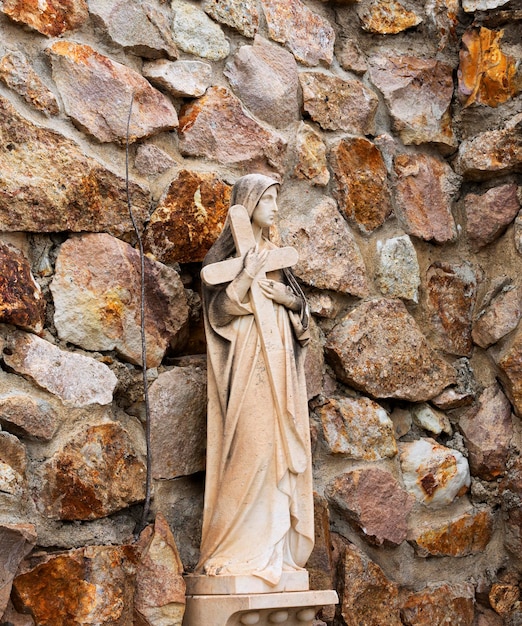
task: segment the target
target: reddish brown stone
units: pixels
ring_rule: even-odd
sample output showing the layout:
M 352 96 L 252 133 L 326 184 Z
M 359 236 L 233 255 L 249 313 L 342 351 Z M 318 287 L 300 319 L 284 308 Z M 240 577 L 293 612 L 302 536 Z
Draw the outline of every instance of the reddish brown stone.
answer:
M 396 34 L 415 26 L 423 21 L 415 12 L 407 10 L 401 3 L 394 0 L 375 0 L 358 12 L 363 29 L 375 34 Z
M 454 585 L 444 584 L 431 586 L 417 593 L 410 595 L 402 605 L 401 610 L 402 623 L 407 626 L 432 626 L 436 624 L 450 624 L 454 626 L 472 626 L 474 618 L 474 589 L 472 583 L 452 584 Z
M 522 329 L 517 329 L 514 334 L 507 339 L 499 353 L 493 354 L 494 358 L 499 370 L 499 377 L 502 382 L 504 391 L 511 402 L 516 415 L 522 416 Z
M 461 416 L 459 422 L 459 427 L 464 436 L 469 455 L 470 468 L 473 474 L 485 480 L 494 480 L 505 473 L 513 431 L 513 427 L 510 403 L 499 387 L 495 384 L 485 389 L 479 399 L 478 406 L 474 407 Z
M 41 33 L 50 37 L 55 37 L 72 30 L 79 28 L 88 18 L 88 8 L 85 0 L 47 0 L 43 2 L 20 0 L 3 0 L 0 6 L 0 10 L 14 20 L 27 25 Z
M 314 548 L 307 563 L 307 569 L 310 575 L 310 588 L 315 590 L 328 589 L 333 589 L 334 575 L 330 531 L 330 518 L 327 499 L 314 492 L 314 524 L 315 522 Z
M 471 327 L 473 311 L 476 299 L 476 278 L 470 265 L 451 265 L 443 263 L 432 264 L 427 273 L 427 304 L 431 317 L 432 323 L 442 348 L 447 352 L 462 356 L 471 356 L 472 350 Z
M 459 97 L 465 108 L 473 104 L 483 104 L 488 106 L 495 107 L 510 99 L 520 91 L 521 87 L 517 78 L 517 60 L 513 57 L 502 52 L 500 44 L 504 31 L 494 31 L 481 27 L 468 30 L 462 35 L 462 45 L 458 73 L 458 89 Z
M 25 572 L 16 577 L 13 583 L 15 605 L 19 610 L 32 613 L 38 626 L 83 626 L 87 624 L 96 624 L 100 626 L 128 626 L 132 623 L 135 568 L 135 550 L 130 546 L 91 546 L 55 556 L 48 556 Z
M 42 332 L 44 323 L 46 303 L 41 291 L 32 274 L 29 262 L 16 248 L 0 242 L 0 322 L 7 323 L 38 333 Z
M 487 348 L 516 328 L 522 315 L 522 305 L 520 288 L 514 285 L 509 281 L 503 281 L 485 300 L 473 323 L 472 336 L 474 343 L 483 348 Z
M 347 138 L 341 140 L 332 150 L 330 157 L 336 188 L 336 195 L 340 208 L 345 214 L 348 220 L 364 232 L 370 232 L 382 225 L 392 210 L 390 189 L 388 184 L 387 171 L 381 152 L 373 143 L 363 138 Z
M 51 115 L 57 115 L 59 112 L 59 107 L 55 96 L 46 86 L 21 52 L 13 52 L 4 56 L 0 61 L 0 78 L 8 86 L 21 96 L 30 104 L 39 110 L 46 112 Z
M 398 586 L 386 577 L 382 569 L 354 545 L 345 543 L 341 546 L 339 564 L 341 613 L 347 626 L 403 626 L 400 618 Z
M 298 75 L 303 92 L 304 110 L 325 130 L 343 130 L 351 133 L 364 135 L 375 134 L 375 119 L 378 103 L 378 99 L 374 92 L 365 87 L 361 81 L 353 79 L 343 79 L 332 74 L 327 74 L 320 72 L 303 72 Z
M 231 187 L 214 174 L 186 170 L 182 170 L 170 184 L 151 217 L 144 238 L 144 247 L 160 261 L 168 264 L 178 262 L 184 263 L 201 261 L 222 230 L 226 217 L 229 205 Z
M 466 194 L 464 201 L 466 216 L 466 229 L 473 247 L 477 250 L 497 239 L 515 218 L 520 210 L 520 204 L 517 194 L 517 184 L 507 184 L 492 188 L 483 194 Z
M 415 547 L 416 553 L 423 557 L 436 556 L 445 556 L 462 557 L 482 553 L 491 539 L 493 530 L 494 518 L 489 510 L 482 510 L 464 514 L 441 524 L 434 521 L 429 521 L 419 527 L 415 527 L 409 538 Z
M 8 605 L 12 583 L 19 565 L 22 560 L 32 549 L 37 539 L 35 527 L 31 524 L 6 524 L 0 524 L 0 619 Z M 3 620 L 2 624 L 7 624 Z
M 434 397 L 455 380 L 455 370 L 434 353 L 402 302 L 398 300 L 379 299 L 363 303 L 346 316 L 329 334 L 325 348 L 327 358 L 340 380 L 376 398 L 394 397 L 414 401 L 423 401 Z
M 226 89 L 221 87 L 210 87 L 202 98 L 182 108 L 180 115 L 179 132 L 181 153 L 187 156 L 203 156 L 225 164 L 238 164 L 269 172 L 282 169 L 286 144 L 283 138 L 275 133 L 268 131 L 252 118 L 243 108 L 240 101 Z
M 328 21 L 319 15 L 313 12 L 300 0 L 260 0 L 268 26 L 270 38 L 280 43 L 286 44 L 297 60 L 308 66 L 317 66 L 322 60 L 328 65 L 332 63 L 335 34 L 334 30 Z
M 43 484 L 39 491 L 39 508 L 46 517 L 65 520 L 85 520 L 101 518 L 143 499 L 145 495 L 145 465 L 136 451 L 129 435 L 119 423 L 112 422 L 89 427 L 78 433 L 73 440 L 68 442 L 43 466 Z
M 2 174 L 2 192 L 0 196 L 0 230 L 38 232 L 82 231 L 95 232 L 106 231 L 120 236 L 133 230 L 127 207 L 125 179 L 120 178 L 94 159 L 86 156 L 84 150 L 72 141 L 53 131 L 41 128 L 24 119 L 6 99 L 0 97 L 0 170 Z M 145 189 L 131 180 L 129 188 L 131 201 L 139 230 L 148 214 L 149 194 Z
M 396 211 L 398 219 L 407 233 L 428 241 L 432 240 L 438 243 L 445 243 L 454 239 L 457 234 L 455 223 L 451 210 L 451 203 L 458 190 L 458 178 L 446 163 L 434 157 L 423 154 L 403 154 L 396 157 L 394 165 L 397 177 L 396 190 Z
M 51 57 L 53 69 L 53 77 L 62 97 L 66 111 L 75 124 L 101 142 L 115 142 L 125 143 L 127 136 L 127 122 L 132 99 L 133 107 L 128 131 L 129 143 L 138 139 L 176 128 L 178 124 L 176 111 L 170 100 L 163 94 L 152 87 L 148 81 L 135 71 L 100 54 L 88 45 L 59 41 L 50 46 L 48 50 Z
M 366 539 L 378 545 L 385 543 L 393 545 L 398 545 L 407 538 L 408 517 L 415 500 L 404 490 L 390 472 L 375 468 L 350 471 L 342 474 L 331 481 L 326 488 L 325 494 L 330 502 L 345 518 L 356 526 Z
M 522 551 L 522 459 L 513 457 L 508 465 L 508 471 L 505 476 L 500 485 L 500 492 L 502 499 L 502 510 L 504 514 L 506 535 L 505 533 L 504 543 L 508 551 L 517 557 Z

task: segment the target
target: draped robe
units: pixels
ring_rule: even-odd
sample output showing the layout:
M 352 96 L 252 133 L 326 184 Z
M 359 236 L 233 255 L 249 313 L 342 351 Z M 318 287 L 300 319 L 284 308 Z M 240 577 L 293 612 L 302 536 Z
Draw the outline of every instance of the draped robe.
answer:
M 273 301 L 277 323 L 283 346 L 280 370 L 275 375 L 283 377 L 284 398 L 279 397 L 282 415 L 278 413 L 255 319 L 247 296 L 241 302 L 232 282 L 212 287 L 204 285 L 203 294 L 208 360 L 208 420 L 206 481 L 201 556 L 197 571 L 213 575 L 255 575 L 273 585 L 277 584 L 283 571 L 302 569 L 313 547 L 313 506 L 308 411 L 304 371 L 305 346 L 308 340 L 308 314 L 303 293 L 289 269 L 271 273 L 268 278 L 285 283 L 302 302 L 301 312 L 294 312 Z M 262 193 L 277 182 L 260 174 L 241 178 L 232 199 L 232 204 L 243 204 L 251 215 Z M 204 265 L 235 255 L 225 224 L 224 234 L 207 255 Z M 264 238 L 261 246 L 275 248 L 274 244 Z

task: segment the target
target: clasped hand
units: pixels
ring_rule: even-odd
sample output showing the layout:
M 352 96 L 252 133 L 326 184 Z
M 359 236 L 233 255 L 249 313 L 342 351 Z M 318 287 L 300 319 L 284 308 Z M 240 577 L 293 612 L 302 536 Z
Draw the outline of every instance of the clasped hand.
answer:
M 290 309 L 295 304 L 295 297 L 290 289 L 285 285 L 277 281 L 266 279 L 260 279 L 258 282 L 262 292 L 266 297 Z M 256 276 L 263 268 L 268 257 L 268 250 L 259 251 L 258 245 L 248 251 L 245 257 L 244 268 L 248 274 L 252 277 Z

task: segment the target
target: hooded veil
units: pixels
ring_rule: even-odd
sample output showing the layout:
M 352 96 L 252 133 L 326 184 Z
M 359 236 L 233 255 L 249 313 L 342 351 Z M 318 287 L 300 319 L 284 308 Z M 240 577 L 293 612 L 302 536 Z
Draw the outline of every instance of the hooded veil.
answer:
M 267 369 L 254 316 L 248 299 L 241 300 L 235 292 L 234 281 L 214 286 L 203 286 L 203 302 L 208 360 L 208 405 L 207 464 L 201 554 L 197 571 L 213 575 L 255 575 L 273 585 L 277 584 L 283 571 L 300 569 L 304 566 L 313 547 L 313 510 L 308 411 L 304 371 L 305 346 L 308 340 L 308 312 L 303 293 L 289 269 L 270 274 L 271 279 L 285 283 L 302 302 L 300 312 L 293 312 L 274 302 L 277 324 L 284 348 L 281 369 L 276 375 L 283 377 L 284 396 L 276 402 Z M 251 217 L 262 194 L 278 182 L 264 175 L 255 174 L 241 177 L 232 190 L 231 205 L 242 204 Z M 227 217 L 223 232 L 205 257 L 203 266 L 215 263 L 237 255 Z M 263 233 L 265 247 L 276 248 L 268 239 L 268 233 Z

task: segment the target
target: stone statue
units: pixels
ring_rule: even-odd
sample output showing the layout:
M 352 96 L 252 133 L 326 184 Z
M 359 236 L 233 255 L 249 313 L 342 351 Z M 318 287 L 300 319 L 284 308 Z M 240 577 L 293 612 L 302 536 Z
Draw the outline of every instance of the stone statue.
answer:
M 307 398 L 304 373 L 305 347 L 309 339 L 309 313 L 303 293 L 288 267 L 296 262 L 298 253 L 292 248 L 279 248 L 270 241 L 268 232 L 277 212 L 278 182 L 266 176 L 252 173 L 239 179 L 232 190 L 231 207 L 222 233 L 205 258 L 202 271 L 205 324 L 208 349 L 208 434 L 205 502 L 200 563 L 195 571 L 209 575 L 253 575 L 272 585 L 277 585 L 283 572 L 302 570 L 312 550 L 314 536 L 311 461 Z

